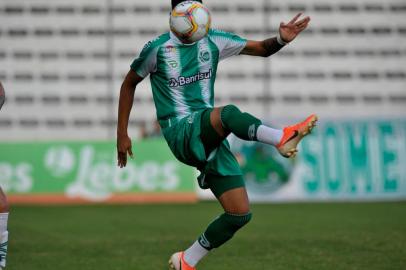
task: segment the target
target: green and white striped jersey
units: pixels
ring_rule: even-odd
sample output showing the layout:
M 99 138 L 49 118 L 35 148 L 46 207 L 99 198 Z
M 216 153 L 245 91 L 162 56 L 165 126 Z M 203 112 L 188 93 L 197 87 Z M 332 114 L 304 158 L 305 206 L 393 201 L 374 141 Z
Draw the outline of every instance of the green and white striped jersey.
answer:
M 195 111 L 213 107 L 214 103 L 214 86 L 218 62 L 228 57 L 239 54 L 246 45 L 246 40 L 234 34 L 212 29 L 206 37 L 193 44 L 183 44 L 173 33 L 169 32 L 162 35 L 146 44 L 140 55 L 131 65 L 131 69 L 135 71 L 138 75 L 144 78 L 150 74 L 150 78 L 158 119 L 163 120 L 168 119 L 173 117 L 182 118 Z

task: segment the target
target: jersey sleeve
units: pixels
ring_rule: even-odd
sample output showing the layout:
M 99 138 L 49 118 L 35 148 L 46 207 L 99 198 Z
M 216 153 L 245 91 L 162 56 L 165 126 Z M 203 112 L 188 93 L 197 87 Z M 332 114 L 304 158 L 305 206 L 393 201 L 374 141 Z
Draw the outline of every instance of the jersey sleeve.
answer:
M 210 36 L 213 42 L 215 43 L 219 50 L 219 59 L 222 60 L 232 56 L 240 54 L 240 53 L 244 48 L 246 46 L 247 40 L 242 38 L 239 36 L 235 34 L 218 30 L 210 30 Z
M 145 45 L 138 58 L 137 58 L 133 61 L 131 65 L 131 69 L 135 71 L 138 75 L 144 78 L 154 71 L 156 71 L 157 53 L 157 48 L 153 46 L 152 42 L 150 42 Z

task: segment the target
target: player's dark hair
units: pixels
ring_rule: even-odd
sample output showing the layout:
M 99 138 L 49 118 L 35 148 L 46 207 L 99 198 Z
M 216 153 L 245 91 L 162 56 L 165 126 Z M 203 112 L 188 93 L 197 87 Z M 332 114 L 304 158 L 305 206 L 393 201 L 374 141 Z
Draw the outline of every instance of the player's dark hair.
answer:
M 188 0 L 171 0 L 172 2 L 172 9 L 174 9 L 178 4 L 182 2 L 186 1 Z M 193 0 L 201 3 L 202 3 L 202 0 Z

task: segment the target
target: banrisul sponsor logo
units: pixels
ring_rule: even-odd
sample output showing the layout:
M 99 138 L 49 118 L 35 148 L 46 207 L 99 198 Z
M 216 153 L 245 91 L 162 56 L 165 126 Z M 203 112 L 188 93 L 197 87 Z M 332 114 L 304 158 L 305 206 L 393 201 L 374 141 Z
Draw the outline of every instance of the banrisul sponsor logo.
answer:
M 169 86 L 172 87 L 182 86 L 190 84 L 203 80 L 210 79 L 212 76 L 212 69 L 208 69 L 210 70 L 206 72 L 200 72 L 194 75 L 188 77 L 182 76 L 177 77 L 179 78 L 171 78 L 168 83 L 169 83 Z

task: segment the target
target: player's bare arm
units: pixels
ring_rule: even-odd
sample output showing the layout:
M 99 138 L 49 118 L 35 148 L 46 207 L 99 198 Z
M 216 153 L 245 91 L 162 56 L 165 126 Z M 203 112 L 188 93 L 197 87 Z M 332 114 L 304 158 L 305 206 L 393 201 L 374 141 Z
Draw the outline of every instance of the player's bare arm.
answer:
M 122 84 L 120 92 L 118 114 L 117 137 L 117 154 L 118 166 L 121 168 L 125 167 L 127 163 L 127 154 L 131 157 L 133 157 L 131 140 L 129 136 L 127 131 L 129 118 L 133 103 L 135 89 L 138 83 L 139 83 L 144 79 L 139 76 L 131 69 L 127 74 Z
M 250 55 L 255 56 L 268 57 L 274 54 L 284 47 L 284 43 L 289 43 L 295 39 L 302 31 L 306 29 L 310 21 L 310 17 L 307 16 L 299 20 L 302 13 L 299 13 L 290 21 L 286 24 L 283 22 L 280 23 L 279 32 L 279 36 L 281 40 L 279 42 L 277 37 L 270 38 L 262 41 L 258 41 L 248 40 L 246 47 L 242 50 L 241 54 Z

